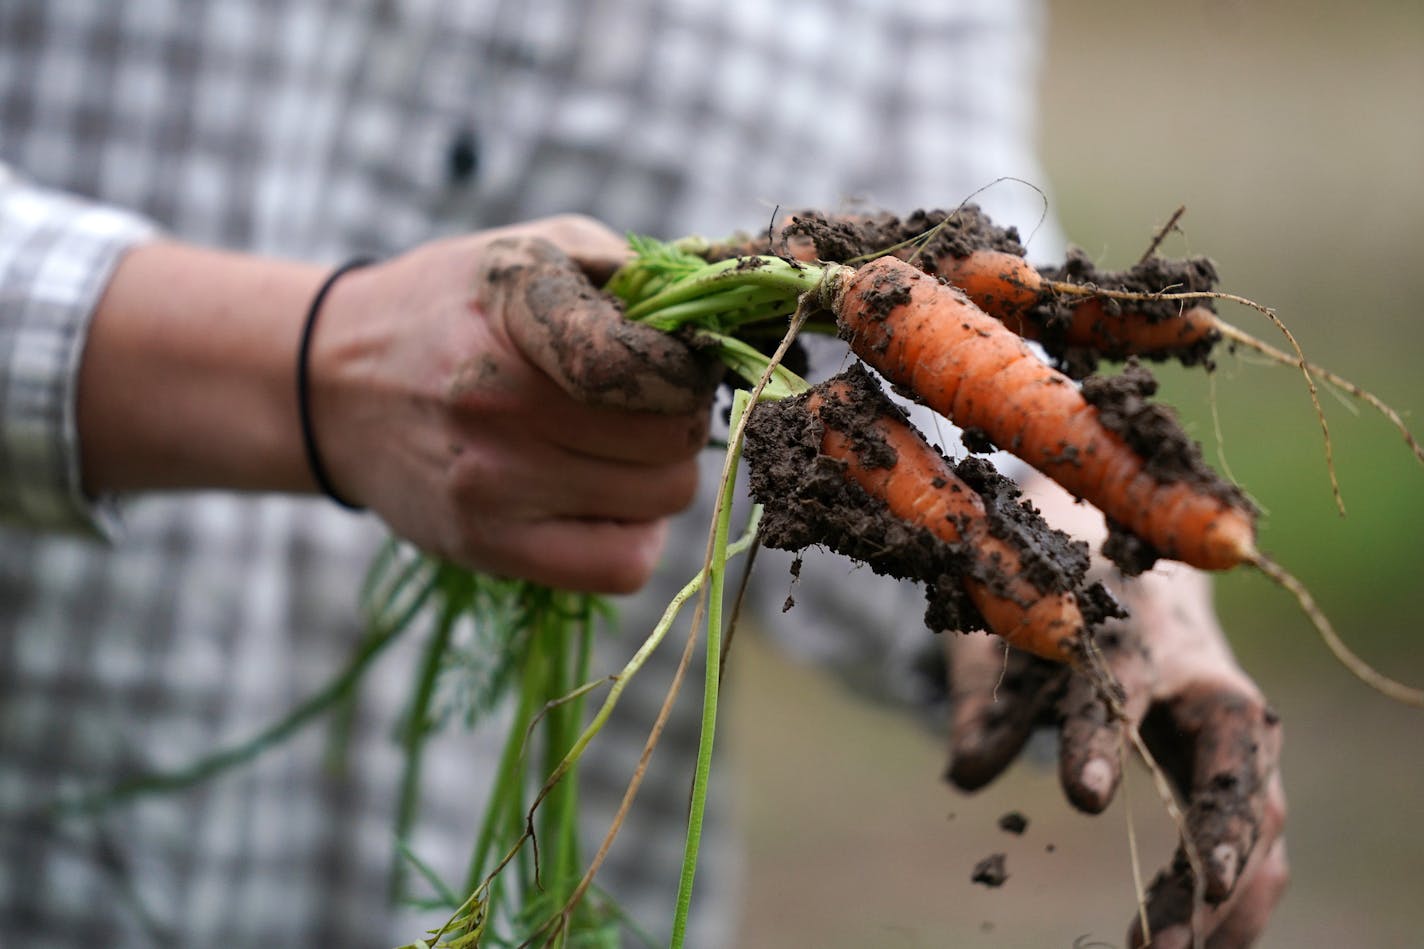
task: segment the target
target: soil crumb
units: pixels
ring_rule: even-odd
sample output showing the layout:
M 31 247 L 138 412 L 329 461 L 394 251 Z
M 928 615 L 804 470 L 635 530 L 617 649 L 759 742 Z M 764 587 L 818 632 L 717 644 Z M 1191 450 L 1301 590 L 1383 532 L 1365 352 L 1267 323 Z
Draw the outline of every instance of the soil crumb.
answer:
M 998 826 L 1006 832 L 1017 835 L 1021 835 L 1025 832 L 1028 825 L 1028 819 L 1020 811 L 1011 811 L 1001 816 L 998 820 Z
M 971 877 L 971 882 L 991 888 L 997 888 L 1002 886 L 1008 878 L 1006 867 L 1006 855 L 1002 853 L 996 853 L 988 856 L 977 863 Z

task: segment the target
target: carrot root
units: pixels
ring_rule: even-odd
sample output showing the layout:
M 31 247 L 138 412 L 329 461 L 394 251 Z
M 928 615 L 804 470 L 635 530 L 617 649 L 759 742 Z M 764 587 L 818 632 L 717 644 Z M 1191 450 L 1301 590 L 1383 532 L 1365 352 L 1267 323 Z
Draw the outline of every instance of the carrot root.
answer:
M 1301 581 L 1266 556 L 1258 554 L 1250 562 L 1263 573 L 1294 596 L 1302 609 L 1315 627 L 1332 655 L 1350 672 L 1372 689 L 1402 704 L 1424 709 L 1424 690 L 1401 683 L 1376 670 L 1350 648 L 1340 637 L 1329 620 Z
M 1417 459 L 1424 465 L 1424 448 L 1405 423 L 1399 413 L 1376 395 L 1353 382 L 1315 363 L 1306 363 L 1308 370 L 1323 381 L 1372 407 L 1396 429 Z M 1269 345 L 1233 325 L 1217 319 L 1217 328 L 1224 338 L 1234 344 L 1242 346 L 1283 365 L 1298 366 L 1298 360 L 1285 352 Z

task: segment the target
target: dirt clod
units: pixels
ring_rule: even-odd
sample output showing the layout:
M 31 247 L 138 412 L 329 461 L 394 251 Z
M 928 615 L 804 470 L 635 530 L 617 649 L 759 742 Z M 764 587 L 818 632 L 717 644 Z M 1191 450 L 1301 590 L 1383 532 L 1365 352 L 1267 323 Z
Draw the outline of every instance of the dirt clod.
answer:
M 1028 825 L 1028 819 L 1020 811 L 1011 811 L 1001 816 L 998 820 L 998 826 L 1006 832 L 1017 835 L 1021 835 L 1025 832 Z
M 971 882 L 984 885 L 990 888 L 997 888 L 1003 885 L 1008 877 L 1006 866 L 1006 855 L 1002 853 L 996 853 L 988 856 L 977 863 L 971 877 Z
M 1016 229 L 998 227 L 976 204 L 965 204 L 956 209 L 917 210 L 903 217 L 885 213 L 849 218 L 830 218 L 816 212 L 803 212 L 792 216 L 783 232 L 783 240 L 807 239 L 813 243 L 817 256 L 823 260 L 845 263 L 857 258 L 881 254 L 892 248 L 928 237 L 920 246 L 920 254 L 927 263 L 944 254 L 963 258 L 976 250 L 997 250 L 1021 256 L 1026 252 Z
M 1134 359 L 1129 359 L 1122 374 L 1114 376 L 1091 376 L 1082 383 L 1083 398 L 1096 408 L 1102 424 L 1119 435 L 1145 461 L 1144 470 L 1149 476 L 1163 483 L 1183 481 L 1196 486 L 1233 507 L 1254 512 L 1255 507 L 1239 488 L 1224 479 L 1204 461 L 1199 444 L 1188 435 L 1171 409 L 1151 400 L 1157 389 L 1157 382 L 1149 370 Z M 1129 575 L 1138 575 L 1151 567 L 1161 554 L 1154 547 L 1109 518 L 1109 535 L 1103 553 Z
M 1045 280 L 1145 295 L 1215 291 L 1219 280 L 1214 264 L 1205 256 L 1176 260 L 1152 256 L 1123 271 L 1101 271 L 1081 249 L 1071 247 L 1062 266 L 1039 269 Z M 1074 320 L 1074 312 L 1085 298 L 1047 293 L 1023 318 L 1037 327 L 1036 337 L 1064 371 L 1078 379 L 1094 371 L 1100 359 L 1122 360 L 1132 352 L 1126 340 L 1115 339 L 1113 333 L 1100 333 L 1093 348 L 1071 344 L 1066 335 Z M 1129 308 L 1149 325 L 1179 319 L 1183 306 L 1181 300 L 1136 300 L 1129 302 L 1101 297 L 1101 313 L 1114 318 Z M 1149 358 L 1158 361 L 1173 359 L 1187 365 L 1211 365 L 1209 355 L 1220 338 L 1214 331 L 1206 336 L 1153 352 Z M 1212 310 L 1210 300 L 1204 299 L 1190 304 Z

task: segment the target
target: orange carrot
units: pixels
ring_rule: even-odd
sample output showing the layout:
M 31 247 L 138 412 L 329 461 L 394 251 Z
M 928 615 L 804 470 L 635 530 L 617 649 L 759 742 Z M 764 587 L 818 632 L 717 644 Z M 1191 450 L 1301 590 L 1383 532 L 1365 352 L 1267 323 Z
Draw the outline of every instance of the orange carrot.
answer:
M 924 439 L 866 369 L 857 364 L 830 380 L 793 397 L 757 404 L 748 421 L 744 446 L 752 493 L 765 507 L 758 535 L 770 547 L 795 551 L 820 544 L 868 565 L 876 572 L 925 583 L 929 600 L 926 622 L 934 630 L 987 628 L 1018 648 L 1055 661 L 1076 664 L 1085 659 L 1082 636 L 1087 621 L 1119 613 L 1098 588 L 1084 583 L 1089 563 L 1087 546 L 1048 526 L 1034 509 L 1018 502 L 1019 491 L 983 460 L 970 458 L 956 467 Z
M 973 559 L 974 570 L 963 578 L 964 589 L 990 629 L 1015 647 L 1059 662 L 1071 660 L 1085 622 L 1072 592 L 1044 592 L 1026 577 L 1018 550 L 1006 540 L 991 533 L 983 499 L 956 474 L 946 459 L 896 414 L 880 413 L 863 430 L 852 434 L 836 428 L 822 411 L 824 395 L 834 402 L 853 398 L 845 381 L 835 381 L 810 393 L 805 408 L 823 423 L 821 453 L 845 464 L 845 475 L 873 497 L 882 500 L 894 516 L 911 525 L 925 528 L 950 545 L 963 545 Z M 893 453 L 893 463 L 880 463 L 875 456 L 858 450 L 858 440 L 874 438 Z M 993 586 L 982 577 L 998 578 Z
M 873 230 L 874 218 L 852 215 L 827 218 L 806 214 L 792 222 L 803 228 L 816 221 L 842 226 L 835 234 L 844 241 L 820 243 L 806 232 L 791 233 L 777 248 L 767 237 L 743 237 L 719 244 L 689 245 L 710 260 L 772 253 L 774 249 L 808 264 L 822 259 L 845 264 L 851 255 L 884 253 L 887 248 L 870 246 L 867 241 L 900 239 L 889 252 L 960 287 L 983 310 L 1023 336 L 1041 343 L 1055 358 L 1064 358 L 1068 349 L 1077 350 L 1075 361 L 1090 371 L 1092 360 L 1083 361 L 1082 353 L 1117 361 L 1134 355 L 1154 359 L 1180 358 L 1189 365 L 1202 361 L 1225 331 L 1216 314 L 1208 306 L 1138 305 L 1091 296 L 1087 290 L 1075 300 L 1062 295 L 1079 289 L 1078 284 L 1100 280 L 1106 285 L 1121 283 L 1122 274 L 1100 274 L 1079 255 L 1070 255 L 1071 267 L 1054 269 L 1047 278 L 1018 252 L 985 246 L 965 251 L 962 246 L 931 240 L 924 247 L 901 237 L 901 227 Z M 1058 277 L 1072 268 L 1074 284 L 1063 283 Z M 976 209 L 973 218 L 990 225 Z
M 1145 459 L 1116 431 L 1108 427 L 1068 377 L 1041 362 L 1020 338 L 975 306 L 964 293 L 895 258 L 882 257 L 841 278 L 831 305 L 856 354 L 888 378 L 960 425 L 980 429 L 997 445 L 1009 450 L 1121 524 L 1163 556 L 1206 569 L 1225 569 L 1256 560 L 1253 511 L 1240 493 L 1211 474 L 1197 456 L 1191 470 L 1173 475 L 1157 471 L 1159 459 Z
M 1043 281 L 1038 271 L 1022 256 L 1004 251 L 981 248 L 961 257 L 948 252 L 932 256 L 928 269 L 963 290 L 977 306 L 1004 323 L 1021 335 L 1029 335 L 1037 325 L 1028 323 L 1025 318 L 1029 310 L 1039 302 L 1044 292 Z
M 996 250 L 976 250 L 965 256 L 937 255 L 928 269 L 963 289 L 974 303 L 1022 336 L 1049 344 L 1054 356 L 1063 346 L 1084 349 L 1107 359 L 1121 359 L 1134 355 L 1159 358 L 1209 349 L 1221 336 L 1217 315 L 1205 306 L 1181 307 L 1172 312 L 1154 316 L 1118 304 L 1108 305 L 1100 298 L 1092 297 L 1065 306 L 1062 318 L 1047 318 L 1039 305 L 1053 297 L 1054 289 L 1031 264 L 1018 255 Z

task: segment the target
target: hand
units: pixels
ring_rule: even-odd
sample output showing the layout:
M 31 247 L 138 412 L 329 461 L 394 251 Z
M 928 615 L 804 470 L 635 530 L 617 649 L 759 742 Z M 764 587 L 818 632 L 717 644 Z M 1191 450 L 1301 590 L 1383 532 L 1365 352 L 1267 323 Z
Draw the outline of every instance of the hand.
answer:
M 587 218 L 563 217 L 428 244 L 383 264 L 348 274 L 332 288 L 312 349 L 313 418 L 322 454 L 339 494 L 380 514 L 395 531 L 430 552 L 476 568 L 572 589 L 628 593 L 645 583 L 661 550 L 665 518 L 689 504 L 696 489 L 696 455 L 706 441 L 715 370 L 667 335 L 624 321 L 614 302 L 595 291 L 586 274 L 605 276 L 628 254 L 623 239 Z
M 948 643 L 953 711 L 950 781 L 968 791 L 984 786 L 1013 761 L 1036 724 L 1056 723 L 1060 736 L 1060 781 L 1070 802 L 1088 813 L 1099 813 L 1110 801 L 1121 779 L 1119 748 L 1122 726 L 1138 728 L 1150 751 L 1172 781 L 1184 803 L 1189 833 L 1204 864 L 1205 907 L 1195 923 L 1211 947 L 1247 947 L 1257 938 L 1284 889 L 1288 877 L 1283 834 L 1285 803 L 1278 770 L 1282 728 L 1255 685 L 1236 664 L 1212 611 L 1207 577 L 1182 565 L 1164 563 L 1141 577 L 1112 583 L 1132 618 L 1108 624 L 1096 637 L 1107 667 L 1122 690 L 1126 722 L 1114 720 L 1089 677 L 1017 651 L 1005 655 L 999 640 L 980 634 L 952 637 Z M 1192 879 L 1184 854 L 1179 851 L 1172 865 L 1157 876 L 1148 894 L 1148 915 L 1153 947 L 1189 946 Z M 1079 536 L 1101 534 L 1086 506 L 1065 504 L 1066 495 L 1037 485 L 1038 501 L 1053 522 Z M 1127 944 L 1143 945 L 1138 923 L 1134 921 Z

